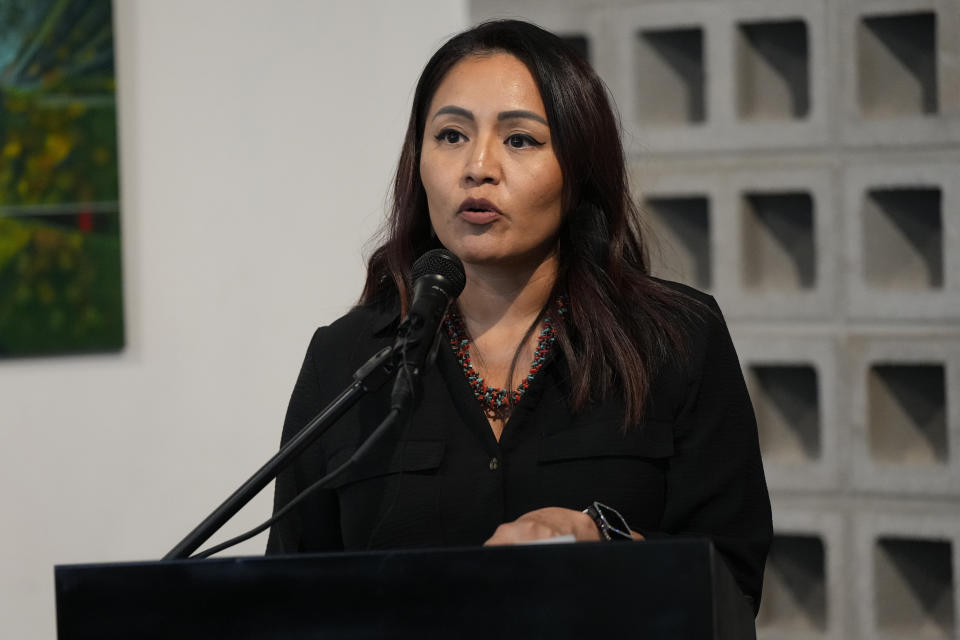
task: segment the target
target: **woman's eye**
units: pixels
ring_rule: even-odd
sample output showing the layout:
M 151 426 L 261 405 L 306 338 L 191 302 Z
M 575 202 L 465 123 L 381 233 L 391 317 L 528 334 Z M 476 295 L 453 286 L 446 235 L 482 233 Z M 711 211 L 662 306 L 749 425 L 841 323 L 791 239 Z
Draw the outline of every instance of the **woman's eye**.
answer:
M 438 141 L 453 144 L 461 142 L 465 137 L 458 131 L 450 129 L 446 129 L 438 133 L 435 137 Z
M 528 135 L 522 134 L 513 134 L 507 138 L 506 143 L 513 148 L 524 148 L 530 146 L 540 146 L 544 143 L 539 142 Z

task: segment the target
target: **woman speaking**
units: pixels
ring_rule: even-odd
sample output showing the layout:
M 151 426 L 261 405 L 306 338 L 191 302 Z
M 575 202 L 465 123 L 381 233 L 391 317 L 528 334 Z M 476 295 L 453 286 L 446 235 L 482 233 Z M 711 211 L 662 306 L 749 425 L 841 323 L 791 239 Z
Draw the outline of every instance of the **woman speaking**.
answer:
M 329 488 L 314 493 L 272 527 L 267 553 L 449 545 L 507 544 L 564 536 L 578 540 L 634 540 L 683 535 L 709 537 L 724 557 L 744 593 L 758 606 L 764 562 L 772 534 L 770 506 L 760 457 L 755 420 L 734 349 L 717 305 L 708 294 L 650 277 L 638 209 L 630 196 L 618 124 L 603 85 L 588 63 L 557 36 L 522 21 L 485 22 L 447 41 L 428 62 L 418 82 L 395 181 L 391 216 L 384 243 L 372 255 L 359 305 L 331 325 L 317 330 L 310 344 L 286 416 L 282 439 L 287 442 L 349 382 L 353 372 L 379 350 L 392 344 L 411 299 L 411 265 L 425 252 L 443 246 L 463 262 L 467 285 L 444 319 L 435 366 L 423 373 L 423 392 L 404 425 Z M 275 511 L 351 455 L 390 410 L 388 387 L 366 397 L 277 479 Z

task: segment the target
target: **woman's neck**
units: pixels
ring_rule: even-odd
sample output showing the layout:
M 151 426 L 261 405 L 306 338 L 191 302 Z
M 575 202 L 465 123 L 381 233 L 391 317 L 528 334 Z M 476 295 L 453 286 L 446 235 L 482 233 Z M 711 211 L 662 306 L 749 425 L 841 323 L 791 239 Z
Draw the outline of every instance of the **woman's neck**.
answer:
M 465 264 L 467 283 L 458 300 L 460 312 L 472 337 L 476 339 L 494 327 L 502 331 L 526 331 L 548 301 L 557 277 L 557 261 L 554 253 L 534 266 L 524 269 L 509 266 Z

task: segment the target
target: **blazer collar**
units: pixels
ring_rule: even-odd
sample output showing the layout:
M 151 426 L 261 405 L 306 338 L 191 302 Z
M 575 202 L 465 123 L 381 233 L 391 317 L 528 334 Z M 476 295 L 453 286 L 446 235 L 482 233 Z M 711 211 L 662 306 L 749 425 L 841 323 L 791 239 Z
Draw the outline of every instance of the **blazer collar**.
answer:
M 373 317 L 370 326 L 373 332 L 374 337 L 381 338 L 395 335 L 401 320 L 399 303 L 395 303 L 387 306 L 379 307 L 373 307 Z

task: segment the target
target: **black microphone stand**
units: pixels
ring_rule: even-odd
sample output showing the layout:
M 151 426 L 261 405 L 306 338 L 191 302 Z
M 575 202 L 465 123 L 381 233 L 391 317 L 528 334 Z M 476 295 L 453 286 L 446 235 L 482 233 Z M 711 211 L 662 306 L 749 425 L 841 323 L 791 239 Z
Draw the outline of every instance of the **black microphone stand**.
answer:
M 394 355 L 395 348 L 391 346 L 383 349 L 377 353 L 353 374 L 353 382 L 330 403 L 293 438 L 281 447 L 279 451 L 169 552 L 164 556 L 163 560 L 186 559 L 218 530 L 271 481 L 275 478 L 281 469 L 317 439 L 364 395 L 379 388 L 396 374 L 398 362 Z

